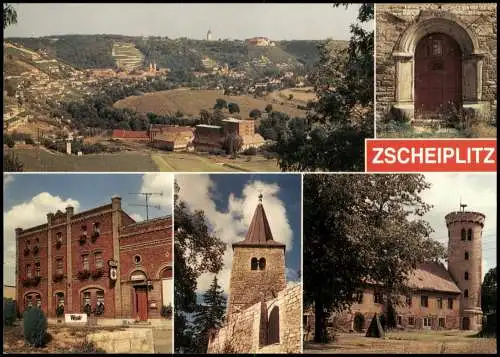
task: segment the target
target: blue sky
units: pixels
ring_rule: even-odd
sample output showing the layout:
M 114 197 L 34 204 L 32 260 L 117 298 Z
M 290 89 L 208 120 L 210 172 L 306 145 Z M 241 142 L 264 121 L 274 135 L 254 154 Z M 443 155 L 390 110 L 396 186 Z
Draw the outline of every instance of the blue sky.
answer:
M 218 174 L 214 175 L 176 175 L 176 179 L 180 187 L 179 197 L 185 201 L 190 209 L 202 209 L 205 213 L 210 229 L 228 244 L 224 257 L 224 268 L 219 274 L 220 283 L 226 293 L 229 286 L 230 271 L 232 262 L 232 252 L 231 243 L 243 240 L 258 203 L 258 195 L 262 191 L 264 208 L 271 227 L 274 239 L 287 245 L 285 261 L 288 281 L 300 281 L 299 273 L 301 266 L 301 175 L 283 174 Z M 210 274 L 204 274 L 198 280 L 198 292 L 205 291 L 214 276 Z
M 39 3 L 15 3 L 14 7 L 18 13 L 18 23 L 5 29 L 5 37 L 35 37 L 66 34 L 118 34 L 134 36 L 167 36 L 171 38 L 187 37 L 197 39 L 204 39 L 208 29 L 212 29 L 213 39 L 243 39 L 255 36 L 265 36 L 275 40 L 322 39 L 348 40 L 350 36 L 350 25 L 356 20 L 359 4 L 354 4 L 348 8 L 342 7 L 334 8 L 330 3 L 316 4 L 305 3 L 291 4 L 273 4 L 245 3 L 228 4 L 206 3 L 191 4 L 175 3 L 168 4 L 154 3 L 145 4 L 129 3 Z
M 172 175 L 167 173 L 163 174 L 69 174 L 4 174 L 4 280 L 6 284 L 13 284 L 15 279 L 14 273 L 15 263 L 15 227 L 26 228 L 40 224 L 46 223 L 46 214 L 60 210 L 64 211 L 66 206 L 72 205 L 77 213 L 111 203 L 111 197 L 118 194 L 122 199 L 122 209 L 138 221 L 146 218 L 146 212 L 145 207 L 136 207 L 131 204 L 145 204 L 144 197 L 140 195 L 132 195 L 128 193 L 150 192 L 163 193 L 163 196 L 152 196 L 151 205 L 160 205 L 160 209 L 149 207 L 149 219 L 172 214 Z

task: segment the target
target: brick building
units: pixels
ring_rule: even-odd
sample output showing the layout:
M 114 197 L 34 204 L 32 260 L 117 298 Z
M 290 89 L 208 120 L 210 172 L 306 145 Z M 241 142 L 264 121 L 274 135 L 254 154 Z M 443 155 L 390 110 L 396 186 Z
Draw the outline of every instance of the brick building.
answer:
M 136 223 L 121 207 L 121 198 L 113 197 L 110 204 L 75 214 L 73 207 L 67 207 L 65 212 L 59 211 L 47 214 L 47 223 L 26 229 L 16 228 L 17 260 L 17 300 L 21 314 L 27 306 L 36 304 L 45 312 L 50 320 L 61 316 L 55 312 L 74 313 L 89 312 L 98 324 L 104 324 L 114 320 L 135 320 L 155 322 L 161 321 L 161 308 L 172 303 L 172 224 L 170 216 Z
M 210 336 L 208 349 L 208 353 L 222 353 L 229 343 L 236 353 L 255 353 L 290 352 L 297 353 L 301 351 L 301 313 L 302 289 L 300 284 L 287 284 L 285 274 L 285 245 L 274 240 L 262 203 L 259 203 L 254 214 L 245 239 L 232 245 L 234 251 L 230 282 L 230 288 L 225 325 Z
M 440 119 L 443 107 L 451 102 L 478 115 L 486 120 L 492 120 L 496 111 L 497 73 L 496 3 L 461 3 L 459 4 L 376 4 L 376 84 L 377 118 L 381 118 L 392 108 L 396 113 L 404 114 L 410 119 L 416 119 L 424 122 L 429 119 Z
M 448 269 L 441 263 L 430 262 L 421 264 L 410 274 L 407 284 L 410 294 L 399 297 L 399 305 L 395 306 L 398 327 L 414 329 L 449 329 L 480 330 L 482 321 L 482 315 L 480 298 L 481 294 L 482 268 L 482 233 L 485 217 L 482 213 L 462 211 L 456 212 L 450 212 L 445 218 L 449 234 L 448 253 Z M 352 305 L 349 310 L 333 315 L 330 322 L 330 327 L 334 329 L 362 331 L 367 329 L 375 313 L 380 316 L 387 314 L 387 291 L 381 286 L 375 283 L 368 283 L 360 287 L 356 295 L 357 302 Z M 312 310 L 308 309 L 304 314 L 303 319 L 306 331 L 311 330 L 314 325 L 314 315 Z M 309 334 L 306 339 L 312 339 L 313 335 Z
M 199 151 L 223 151 L 223 144 L 226 136 L 235 133 L 241 137 L 243 141 L 243 144 L 240 150 L 244 150 L 253 147 L 257 148 L 263 145 L 265 141 L 261 135 L 255 132 L 255 120 L 241 120 L 233 118 L 230 118 L 222 120 L 223 126 L 207 125 L 202 124 L 196 126 L 195 135 L 193 142 L 195 149 Z

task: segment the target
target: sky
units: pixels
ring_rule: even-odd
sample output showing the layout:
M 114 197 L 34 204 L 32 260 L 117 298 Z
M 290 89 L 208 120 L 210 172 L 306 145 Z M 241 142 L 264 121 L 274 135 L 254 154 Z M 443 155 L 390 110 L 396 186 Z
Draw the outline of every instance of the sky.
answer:
M 90 3 L 67 3 L 51 4 L 22 3 L 13 5 L 18 15 L 18 23 L 5 29 L 5 37 L 39 37 L 51 35 L 74 34 L 117 34 L 135 36 L 159 36 L 173 38 L 186 37 L 196 39 L 205 39 L 207 31 L 211 29 L 213 39 L 243 39 L 256 36 L 264 36 L 274 40 L 320 40 L 328 38 L 336 40 L 348 40 L 350 36 L 350 24 L 355 22 L 360 4 L 355 4 L 348 7 L 333 8 L 331 4 L 213 4 L 185 4 L 179 3 L 169 4 L 151 3 L 147 4 L 127 3 L 106 4 Z
M 427 181 L 431 183 L 432 187 L 428 190 L 422 192 L 422 197 L 424 201 L 434 206 L 432 210 L 424 217 L 431 225 L 435 232 L 431 234 L 431 237 L 443 243 L 447 248 L 448 238 L 448 233 L 444 217 L 449 213 L 455 211 L 459 211 L 460 202 L 467 204 L 466 210 L 483 213 L 486 216 L 483 231 L 482 251 L 483 255 L 483 265 L 482 269 L 483 277 L 492 268 L 496 267 L 497 207 L 496 173 L 430 173 L 425 174 Z
M 285 258 L 286 274 L 287 281 L 300 281 L 301 259 L 301 177 L 295 174 L 250 174 L 188 175 L 175 175 L 180 188 L 179 195 L 191 210 L 199 209 L 204 210 L 210 230 L 228 244 L 223 257 L 224 267 L 218 275 L 219 283 L 226 294 L 228 293 L 233 251 L 230 244 L 244 240 L 253 215 L 257 206 L 259 193 L 263 195 L 262 201 L 270 226 L 274 240 L 286 244 Z M 213 278 L 213 274 L 206 273 L 197 280 L 197 294 L 207 290 Z
M 146 192 L 162 193 L 162 195 L 153 195 L 150 199 L 151 204 L 161 208 L 149 207 L 149 219 L 172 214 L 172 205 L 173 175 L 168 173 L 126 174 L 24 174 L 4 174 L 4 202 L 3 211 L 4 225 L 3 229 L 4 237 L 4 284 L 15 285 L 15 259 L 16 255 L 15 236 L 15 228 L 19 227 L 24 229 L 46 223 L 46 213 L 54 213 L 58 210 L 64 211 L 68 205 L 73 206 L 76 213 L 111 203 L 111 197 L 117 195 L 122 198 L 122 209 L 137 221 L 143 221 L 146 217 L 145 207 L 133 206 L 135 204 L 144 205 L 145 201 L 143 196 L 135 193 Z

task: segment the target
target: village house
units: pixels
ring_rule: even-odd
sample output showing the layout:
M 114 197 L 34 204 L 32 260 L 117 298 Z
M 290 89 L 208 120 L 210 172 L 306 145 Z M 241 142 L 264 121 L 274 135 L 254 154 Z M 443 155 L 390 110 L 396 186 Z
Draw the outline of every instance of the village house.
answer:
M 114 324 L 125 321 L 147 321 L 151 323 L 162 323 L 161 314 L 162 307 L 172 304 L 172 221 L 170 216 L 138 222 L 135 221 L 121 208 L 121 197 L 112 197 L 111 203 L 75 214 L 73 207 L 67 207 L 65 212 L 47 213 L 47 223 L 34 227 L 16 229 L 16 261 L 17 283 L 16 297 L 20 314 L 30 306 L 38 305 L 52 323 L 62 321 L 70 314 L 86 313 L 98 325 Z
M 302 296 L 302 290 L 301 285 L 297 283 L 287 284 L 285 272 L 285 244 L 275 241 L 260 196 L 258 204 L 244 240 L 233 244 L 233 260 L 231 269 L 230 288 L 226 315 L 224 326 L 210 335 L 208 346 L 208 353 L 224 353 L 228 345 L 236 353 L 301 353 L 301 321 L 300 316 Z
M 440 262 L 428 262 L 420 264 L 410 275 L 407 284 L 409 291 L 408 295 L 399 297 L 399 305 L 394 305 L 398 327 L 409 329 L 448 329 L 479 330 L 482 325 L 482 315 L 480 299 L 481 295 L 482 267 L 482 234 L 485 218 L 484 214 L 477 212 L 469 212 L 463 210 L 449 213 L 445 218 L 449 238 L 448 245 L 448 264 L 447 268 Z M 375 313 L 380 316 L 387 314 L 388 291 L 380 284 L 373 282 L 366 282 L 356 293 L 356 302 L 347 310 L 342 313 L 334 314 L 331 321 L 334 329 L 360 332 L 367 329 Z M 304 329 L 313 331 L 314 321 L 314 312 L 310 309 L 304 311 Z M 312 334 L 307 337 L 313 339 Z

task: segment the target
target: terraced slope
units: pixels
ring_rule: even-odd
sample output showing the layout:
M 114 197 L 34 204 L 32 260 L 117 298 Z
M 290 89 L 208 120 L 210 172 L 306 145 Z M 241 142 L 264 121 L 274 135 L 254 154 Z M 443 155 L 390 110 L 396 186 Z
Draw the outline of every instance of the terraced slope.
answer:
M 138 69 L 143 67 L 144 55 L 137 49 L 133 43 L 123 43 L 119 42 L 112 45 L 112 55 L 116 62 L 117 67 L 127 71 Z

